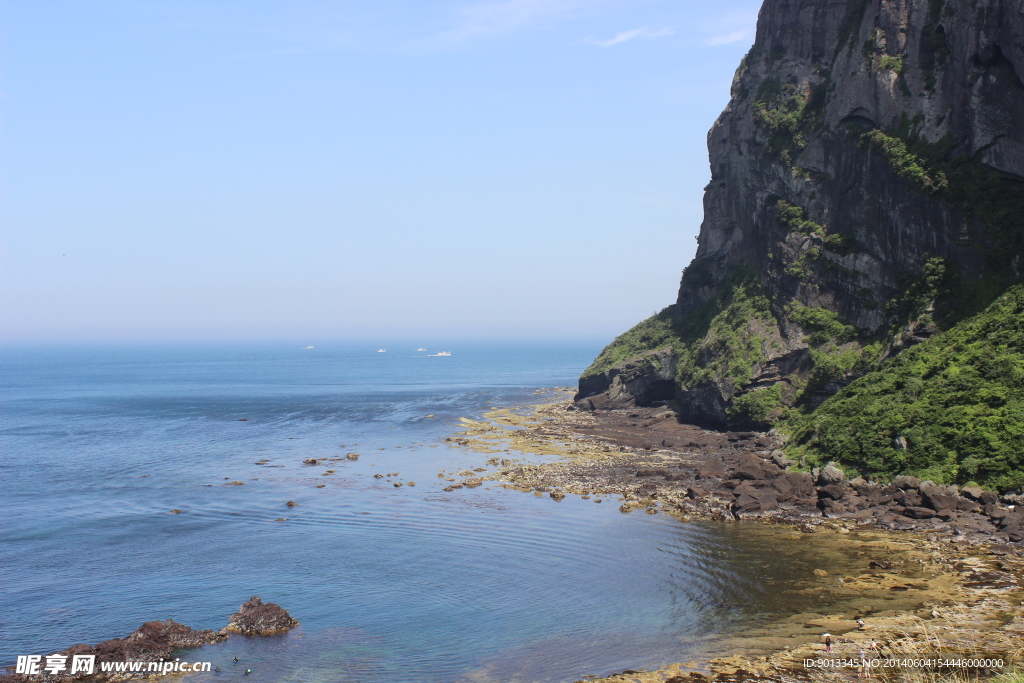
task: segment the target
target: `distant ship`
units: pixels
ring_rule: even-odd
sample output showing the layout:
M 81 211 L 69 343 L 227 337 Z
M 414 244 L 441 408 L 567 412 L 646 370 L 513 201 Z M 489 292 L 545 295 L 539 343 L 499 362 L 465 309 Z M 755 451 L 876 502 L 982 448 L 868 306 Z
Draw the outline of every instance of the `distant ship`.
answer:
M 306 346 L 308 347 L 304 347 L 304 350 L 308 349 L 312 349 L 315 347 L 311 346 Z
M 416 349 L 417 352 L 423 352 L 427 351 L 427 349 L 422 347 Z
M 451 356 L 451 352 L 447 351 L 441 351 L 434 355 L 437 356 Z
M 376 351 L 379 353 L 385 353 L 387 349 L 381 348 Z

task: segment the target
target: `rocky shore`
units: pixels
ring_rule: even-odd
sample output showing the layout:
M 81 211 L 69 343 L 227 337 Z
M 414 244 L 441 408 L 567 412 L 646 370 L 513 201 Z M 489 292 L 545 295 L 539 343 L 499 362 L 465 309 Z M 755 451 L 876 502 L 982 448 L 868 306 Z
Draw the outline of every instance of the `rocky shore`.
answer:
M 830 658 L 852 661 L 875 645 L 897 659 L 947 657 L 1000 659 L 1008 666 L 1024 662 L 1024 501 L 974 487 L 943 486 L 907 476 L 887 483 L 848 478 L 837 466 L 804 472 L 781 452 L 782 437 L 772 432 L 717 432 L 678 422 L 671 411 L 655 408 L 579 412 L 564 390 L 566 399 L 538 406 L 491 411 L 481 421 L 462 419 L 463 430 L 449 439 L 465 448 L 492 455 L 483 467 L 440 475 L 449 491 L 495 481 L 504 486 L 561 501 L 572 494 L 593 502 L 617 501 L 622 512 L 668 513 L 684 521 L 703 519 L 763 524 L 821 547 L 834 544 L 858 562 L 844 577 L 819 576 L 818 590 L 844 597 L 842 612 L 800 614 L 740 634 L 707 661 L 678 664 L 653 671 L 631 671 L 589 681 L 642 683 L 761 680 L 796 681 L 853 680 L 858 667 L 806 667 L 805 660 L 825 657 L 821 634 L 829 631 L 836 641 Z M 892 666 L 860 674 L 892 680 L 927 680 L 955 671 Z M 965 678 L 993 676 L 996 668 L 956 669 Z
M 659 510 L 684 516 L 721 519 L 766 519 L 813 524 L 825 520 L 842 520 L 894 531 L 914 530 L 948 534 L 981 542 L 1018 544 L 1024 540 L 1024 495 L 1003 495 L 976 487 L 945 486 L 903 475 L 890 483 L 868 481 L 859 477 L 850 480 L 835 465 L 803 472 L 778 449 L 784 441 L 774 432 L 716 432 L 677 422 L 674 412 L 661 407 L 599 412 L 579 412 L 570 400 L 536 407 L 531 414 L 495 410 L 486 421 L 462 421 L 466 429 L 451 440 L 480 451 L 497 453 L 506 450 L 565 457 L 552 462 L 532 463 L 500 457 L 487 462 L 498 469 L 482 474 L 467 471 L 450 487 L 471 486 L 485 479 L 506 482 L 512 486 L 557 497 L 572 494 L 591 497 L 618 496 L 624 510 L 638 509 Z
M 58 683 L 68 681 L 95 683 L 161 677 L 147 672 L 103 672 L 100 668 L 101 664 L 111 662 L 162 662 L 171 660 L 176 652 L 226 640 L 232 632 L 250 636 L 264 636 L 289 630 L 300 623 L 275 603 L 263 603 L 257 595 L 240 606 L 240 611 L 232 614 L 226 627 L 219 630 L 196 630 L 172 620 L 147 622 L 123 638 L 114 638 L 95 645 L 77 644 L 53 654 L 65 657 L 65 670 L 31 675 L 14 673 L 15 667 L 7 667 L 11 673 L 0 677 L 0 683 Z M 95 657 L 92 673 L 81 672 L 71 673 L 70 663 L 76 654 Z

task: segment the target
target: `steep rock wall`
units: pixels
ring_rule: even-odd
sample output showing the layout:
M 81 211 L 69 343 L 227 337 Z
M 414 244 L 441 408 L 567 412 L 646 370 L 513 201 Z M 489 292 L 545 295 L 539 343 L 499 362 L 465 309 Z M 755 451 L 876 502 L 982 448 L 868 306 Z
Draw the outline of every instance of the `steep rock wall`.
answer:
M 608 366 L 610 360 L 629 365 L 633 385 L 643 386 L 633 356 L 671 346 L 676 373 L 674 405 L 683 420 L 719 424 L 770 424 L 792 405 L 815 406 L 884 359 L 983 308 L 1020 278 L 1024 249 L 1024 6 L 1021 0 L 766 0 L 759 15 L 756 42 L 735 73 L 731 101 L 707 135 L 712 178 L 706 189 L 697 256 L 684 271 L 676 304 L 637 328 L 657 323 L 663 333 L 640 338 L 630 332 L 614 342 L 582 377 L 579 398 L 596 407 L 629 404 L 628 388 L 614 380 L 626 367 Z M 632 397 L 636 404 L 658 400 L 650 392 Z M 615 385 L 616 401 L 605 399 Z

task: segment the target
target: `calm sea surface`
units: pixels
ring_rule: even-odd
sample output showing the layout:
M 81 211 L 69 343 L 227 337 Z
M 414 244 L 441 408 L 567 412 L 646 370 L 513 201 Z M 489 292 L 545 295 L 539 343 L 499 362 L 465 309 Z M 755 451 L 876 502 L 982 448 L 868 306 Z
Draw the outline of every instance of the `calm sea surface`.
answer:
M 430 357 L 405 343 L 378 354 L 375 348 L 349 346 L 4 348 L 0 352 L 0 499 L 3 509 L 0 544 L 0 666 L 11 665 L 18 654 L 46 654 L 76 643 L 123 636 L 146 620 L 171 618 L 197 628 L 220 628 L 243 601 L 255 594 L 284 606 L 302 625 L 286 635 L 251 639 L 238 636 L 184 655 L 185 660 L 211 660 L 225 671 L 187 680 L 242 680 L 255 682 L 470 681 L 561 681 L 696 658 L 710 642 L 769 616 L 802 608 L 772 587 L 815 560 L 799 549 L 779 547 L 738 525 L 683 524 L 663 515 L 620 514 L 617 501 L 553 500 L 491 486 L 445 493 L 437 471 L 481 466 L 488 456 L 455 449 L 445 442 L 461 416 L 479 417 L 491 407 L 542 401 L 537 388 L 570 385 L 600 349 L 599 344 L 453 347 L 451 357 Z M 301 464 L 304 458 L 338 458 L 353 450 L 362 457 L 330 464 L 336 474 Z M 395 474 L 418 485 L 397 488 L 372 474 Z

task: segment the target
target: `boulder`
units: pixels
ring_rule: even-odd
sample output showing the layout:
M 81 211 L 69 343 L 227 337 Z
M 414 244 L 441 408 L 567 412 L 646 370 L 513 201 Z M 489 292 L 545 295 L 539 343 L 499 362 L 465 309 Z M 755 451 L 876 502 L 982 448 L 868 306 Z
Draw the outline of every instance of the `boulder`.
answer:
M 933 517 L 936 515 L 936 511 L 930 508 L 914 506 L 908 506 L 903 513 L 907 517 L 914 519 L 925 519 Z
M 982 506 L 991 504 L 994 505 L 998 503 L 998 498 L 997 494 L 991 491 L 983 491 L 978 501 Z
M 819 487 L 818 489 L 819 498 L 835 500 L 840 500 L 846 493 L 846 487 L 842 484 L 837 483 Z
M 226 630 L 241 633 L 245 635 L 268 635 L 288 630 L 298 625 L 298 621 L 291 617 L 283 608 L 273 603 L 263 603 L 258 596 L 254 596 L 247 602 L 242 604 L 239 611 L 231 615 Z
M 822 469 L 818 476 L 817 484 L 820 486 L 827 486 L 833 484 L 837 484 L 845 480 L 845 475 L 841 469 L 831 464 Z
M 922 488 L 922 496 L 925 506 L 937 511 L 956 510 L 958 506 L 959 500 L 957 496 L 944 492 L 937 486 L 932 488 Z
M 793 487 L 794 494 L 804 497 L 811 497 L 814 493 L 813 479 L 810 474 L 799 472 L 787 472 L 783 475 Z
M 733 509 L 734 513 L 738 515 L 769 511 L 777 509 L 777 499 L 773 491 L 767 490 L 761 490 L 740 495 L 738 499 L 734 502 Z
M 819 507 L 825 516 L 831 518 L 839 517 L 847 512 L 847 508 L 839 500 L 827 499 L 819 499 Z
M 794 491 L 794 487 L 787 477 L 781 476 L 772 481 L 771 487 L 777 492 L 780 499 L 785 499 L 791 496 Z
M 977 503 L 973 501 L 962 498 L 958 500 L 957 509 L 963 512 L 978 512 L 981 510 L 981 506 Z
M 780 450 L 773 450 L 769 457 L 771 462 L 780 468 L 784 470 L 791 465 L 796 463 L 790 459 Z
M 985 492 L 981 487 L 975 486 L 966 486 L 961 489 L 961 494 L 966 498 L 972 501 L 980 502 L 982 496 Z
M 915 490 L 905 490 L 897 493 L 894 497 L 895 502 L 901 505 L 909 507 L 914 507 L 921 506 L 923 502 L 923 498 L 919 492 Z
M 739 467 L 735 472 L 735 476 L 740 479 L 755 480 L 764 480 L 767 476 L 762 466 L 761 460 L 755 456 L 743 456 Z
M 902 490 L 917 489 L 921 481 L 915 477 L 906 475 L 900 475 L 895 478 L 893 485 L 897 488 Z

